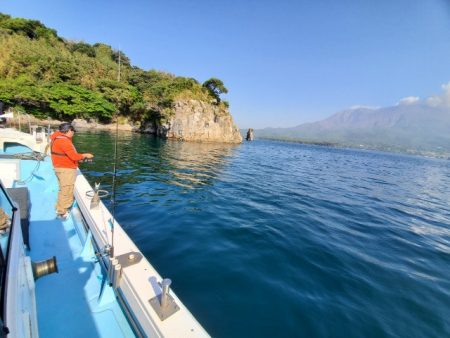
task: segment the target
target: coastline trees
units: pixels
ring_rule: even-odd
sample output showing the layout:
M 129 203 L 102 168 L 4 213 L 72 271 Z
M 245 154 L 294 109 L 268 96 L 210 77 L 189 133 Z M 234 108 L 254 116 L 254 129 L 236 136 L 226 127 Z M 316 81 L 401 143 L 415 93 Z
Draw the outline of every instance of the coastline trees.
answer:
M 216 78 L 210 78 L 203 83 L 203 87 L 207 89 L 210 94 L 217 100 L 217 103 L 221 103 L 220 94 L 224 93 L 228 93 L 228 91 L 221 80 Z
M 134 66 L 126 55 L 120 50 L 121 74 L 121 82 L 117 79 L 119 52 L 108 45 L 101 43 L 91 44 L 66 40 L 58 36 L 55 30 L 48 28 L 38 21 L 12 17 L 0 13 L 0 45 L 2 52 L 0 56 L 0 99 L 8 107 L 19 108 L 39 117 L 50 117 L 64 119 L 79 117 L 88 119 L 93 118 L 107 123 L 116 111 L 134 121 L 141 121 L 168 118 L 173 112 L 173 104 L 178 99 L 195 99 L 205 101 L 215 100 L 216 104 L 227 106 L 227 102 L 221 102 L 220 94 L 228 92 L 221 80 L 214 78 L 209 79 L 202 85 L 193 78 L 181 77 L 155 70 L 144 70 Z

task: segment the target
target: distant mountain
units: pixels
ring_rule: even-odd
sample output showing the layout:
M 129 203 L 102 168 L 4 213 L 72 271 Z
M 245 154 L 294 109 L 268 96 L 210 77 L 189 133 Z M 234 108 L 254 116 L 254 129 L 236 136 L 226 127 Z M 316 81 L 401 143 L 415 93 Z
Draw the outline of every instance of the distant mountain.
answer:
M 255 130 L 255 138 L 269 138 L 291 140 L 315 143 L 330 143 L 345 146 L 353 146 L 375 149 L 448 156 L 450 152 L 450 109 L 446 107 L 432 107 L 424 103 L 404 105 L 375 109 L 367 108 L 355 108 L 339 112 L 324 120 L 312 123 L 307 123 L 291 128 L 268 128 Z

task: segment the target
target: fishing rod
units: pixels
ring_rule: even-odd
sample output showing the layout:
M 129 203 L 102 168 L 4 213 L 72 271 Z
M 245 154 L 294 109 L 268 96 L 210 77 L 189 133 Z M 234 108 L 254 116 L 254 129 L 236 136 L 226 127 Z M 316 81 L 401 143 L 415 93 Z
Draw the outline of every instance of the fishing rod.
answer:
M 113 173 L 112 190 L 112 194 L 111 198 L 112 206 L 112 211 L 111 234 L 111 240 L 110 257 L 114 257 L 114 224 L 115 220 L 116 198 L 116 184 L 117 168 L 117 164 L 118 158 L 117 160 L 118 138 L 118 111 L 117 109 L 115 114 L 116 126 L 115 134 L 114 151 Z M 121 57 L 120 48 L 119 46 L 118 65 L 118 83 L 121 79 Z
M 112 193 L 111 199 L 112 205 L 112 213 L 111 234 L 111 241 L 110 256 L 114 258 L 114 224 L 115 220 L 116 198 L 116 187 L 117 165 L 117 148 L 118 124 L 116 121 L 116 128 L 114 147 L 114 153 L 113 172 Z M 116 120 L 117 122 L 118 121 L 117 117 L 117 113 L 116 115 Z

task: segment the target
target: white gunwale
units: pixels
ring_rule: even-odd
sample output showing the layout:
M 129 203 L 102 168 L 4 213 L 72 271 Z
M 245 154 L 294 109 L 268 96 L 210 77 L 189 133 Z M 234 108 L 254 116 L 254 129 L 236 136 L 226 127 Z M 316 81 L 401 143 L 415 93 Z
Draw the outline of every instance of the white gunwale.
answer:
M 144 256 L 138 264 L 123 268 L 121 281 L 119 289 L 144 332 L 149 336 L 164 337 L 210 337 L 207 333 L 171 289 L 170 294 L 181 309 L 162 322 L 148 301 L 159 294 L 161 290 L 157 283 L 152 281 L 161 282 L 162 278 Z M 112 234 L 110 224 L 113 217 L 101 201 L 96 209 L 90 209 L 91 200 L 85 193 L 93 189 L 80 172 L 75 182 L 75 196 L 79 207 L 99 248 L 111 245 Z M 114 256 L 140 251 L 126 233 L 117 221 L 114 221 Z

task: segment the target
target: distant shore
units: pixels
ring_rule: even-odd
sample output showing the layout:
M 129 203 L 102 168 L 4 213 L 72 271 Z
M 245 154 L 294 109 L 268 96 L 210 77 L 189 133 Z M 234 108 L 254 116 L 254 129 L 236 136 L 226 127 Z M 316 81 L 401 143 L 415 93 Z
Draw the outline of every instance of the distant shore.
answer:
M 450 160 L 450 153 L 444 152 L 443 153 L 423 150 L 411 149 L 406 149 L 399 146 L 395 146 L 369 145 L 338 143 L 312 141 L 297 139 L 284 138 L 266 137 L 259 137 L 255 140 L 266 140 L 282 142 L 296 143 L 300 144 L 320 146 L 336 148 L 345 148 L 359 150 L 378 151 L 390 153 L 410 155 L 414 156 L 418 156 L 448 160 Z
M 286 142 L 298 143 L 302 144 L 313 145 L 331 147 L 342 147 L 342 145 L 337 143 L 328 142 L 312 141 L 297 139 L 284 138 L 266 137 L 260 137 L 256 139 L 265 140 L 279 141 Z

